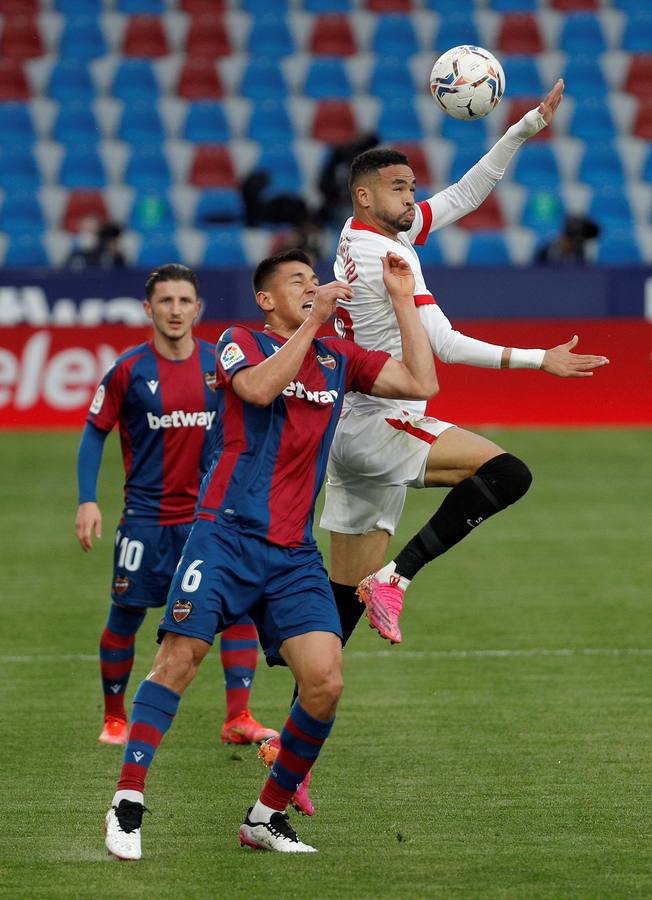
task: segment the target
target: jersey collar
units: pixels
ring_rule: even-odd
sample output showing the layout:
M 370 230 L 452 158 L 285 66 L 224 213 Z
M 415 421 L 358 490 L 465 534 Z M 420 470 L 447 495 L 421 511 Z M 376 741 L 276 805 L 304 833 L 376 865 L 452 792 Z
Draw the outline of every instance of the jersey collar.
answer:
M 377 229 L 353 217 L 351 221 L 351 228 L 354 230 L 360 230 L 367 231 L 378 234 L 384 237 L 388 237 Z

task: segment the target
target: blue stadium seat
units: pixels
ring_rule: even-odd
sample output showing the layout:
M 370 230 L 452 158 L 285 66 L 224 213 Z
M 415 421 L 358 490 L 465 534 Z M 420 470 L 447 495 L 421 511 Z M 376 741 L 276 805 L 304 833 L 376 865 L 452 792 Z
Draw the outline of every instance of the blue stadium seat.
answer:
M 591 56 L 585 55 L 569 57 L 563 72 L 563 77 L 566 85 L 566 89 L 571 95 L 602 96 L 607 90 L 607 86 L 602 69 L 598 60 Z
M 255 168 L 267 172 L 270 180 L 265 192 L 268 195 L 286 192 L 297 194 L 301 191 L 303 185 L 301 172 L 294 151 L 287 143 L 264 145 Z
M 201 192 L 195 212 L 195 224 L 198 229 L 211 229 L 229 222 L 243 221 L 245 216 L 245 210 L 241 192 L 236 189 L 223 189 L 205 190 Z
M 587 145 L 578 169 L 577 180 L 598 187 L 611 185 L 615 186 L 622 185 L 625 177 L 619 152 L 616 146 L 610 143 Z
M 45 227 L 45 221 L 40 203 L 36 194 L 32 191 L 8 191 L 5 196 L 0 215 L 0 229 L 7 232 L 18 233 L 26 233 L 32 231 L 42 231 Z
M 341 58 L 333 57 L 314 58 L 309 65 L 303 92 L 309 97 L 315 99 L 341 98 L 345 99 L 352 96 L 352 88 L 345 67 Z
M 520 12 L 534 12 L 538 10 L 538 5 L 537 0 L 489 0 L 489 8 L 494 11 L 503 13 Z
M 601 142 L 608 141 L 616 137 L 617 129 L 612 117 L 608 104 L 606 104 L 603 96 L 592 96 L 582 97 L 576 96 L 576 104 L 568 124 L 568 134 L 588 142 L 597 141 Z
M 156 15 L 166 12 L 166 6 L 163 0 L 117 0 L 117 11 L 131 15 Z
M 252 108 L 247 133 L 249 138 L 262 144 L 269 143 L 279 143 L 292 138 L 294 129 L 284 101 L 274 100 L 258 101 Z
M 246 265 L 248 262 L 243 241 L 244 233 L 241 228 L 233 227 L 214 228 L 209 231 L 202 261 L 204 265 L 219 267 L 234 267 Z
M 288 91 L 284 76 L 277 60 L 272 57 L 262 57 L 252 56 L 246 66 L 240 86 L 240 92 L 243 97 L 254 100 L 281 99 L 287 97 Z
M 644 12 L 649 9 L 649 0 L 614 0 L 613 6 L 628 13 Z
M 48 255 L 40 235 L 33 232 L 11 235 L 8 242 L 4 260 L 5 267 L 18 267 L 41 266 L 45 267 L 49 265 Z
M 125 104 L 122 113 L 117 131 L 117 136 L 120 140 L 133 144 L 145 143 L 165 140 L 166 133 L 156 106 L 148 102 L 138 101 L 131 104 Z
M 135 145 L 125 169 L 124 178 L 125 184 L 137 189 L 164 192 L 171 186 L 172 178 L 168 162 L 163 149 L 157 144 Z
M 41 175 L 34 155 L 29 147 L 17 145 L 3 146 L 0 155 L 0 187 L 6 190 L 36 190 L 41 184 Z
M 159 87 L 150 59 L 132 58 L 123 58 L 119 62 L 114 74 L 111 90 L 112 96 L 128 104 L 139 101 L 154 102 L 159 96 Z
M 422 265 L 438 265 L 445 264 L 445 259 L 439 239 L 436 234 L 430 234 L 425 244 L 416 247 L 419 258 Z
M 639 244 L 633 231 L 625 229 L 601 234 L 598 243 L 596 261 L 601 264 L 624 265 L 640 264 L 643 260 Z
M 474 20 L 473 13 L 461 11 L 450 12 L 450 7 L 446 14 L 442 16 L 441 25 L 435 39 L 435 48 L 437 53 L 441 53 L 450 48 L 463 44 L 481 45 L 480 35 Z
M 128 222 L 129 228 L 141 232 L 158 232 L 174 230 L 177 225 L 175 212 L 167 194 L 148 191 L 140 191 L 134 196 Z
M 0 147 L 9 144 L 31 147 L 36 141 L 36 134 L 28 104 L 7 102 L 0 104 Z
M 422 125 L 415 109 L 412 104 L 406 103 L 404 99 L 392 99 L 384 102 L 377 124 L 376 129 L 382 141 L 412 142 L 422 140 L 424 136 Z
M 503 232 L 499 231 L 476 231 L 471 234 L 468 245 L 466 259 L 466 264 L 479 265 L 507 265 L 511 262 L 509 250 Z
M 452 159 L 447 179 L 449 183 L 458 182 L 466 172 L 478 161 L 485 151 L 485 144 L 473 141 L 459 144 Z
M 652 9 L 648 6 L 645 10 L 632 12 L 629 17 L 623 33 L 621 44 L 622 49 L 630 52 L 639 53 L 652 53 Z
M 641 178 L 649 184 L 652 183 L 652 143 L 647 142 L 647 149 L 642 168 Z
M 559 41 L 559 49 L 569 54 L 598 54 L 606 51 L 606 43 L 599 20 L 595 14 L 588 12 L 565 13 Z
M 63 187 L 88 189 L 103 188 L 108 184 L 103 163 L 95 145 L 69 145 L 66 150 L 59 174 L 59 182 Z
M 553 189 L 560 184 L 560 174 L 556 158 L 552 149 L 547 143 L 540 142 L 538 143 L 527 143 L 520 149 L 513 164 L 513 176 L 514 180 L 529 187 Z
M 66 144 L 92 144 L 98 142 L 102 137 L 95 115 L 92 109 L 87 103 L 78 101 L 60 104 L 54 123 L 51 136 L 56 141 Z
M 108 50 L 104 36 L 96 17 L 87 15 L 77 15 L 66 18 L 58 49 L 61 58 L 74 58 L 88 60 L 106 55 Z
M 416 91 L 410 69 L 406 64 L 404 59 L 396 57 L 380 57 L 374 65 L 368 88 L 368 93 L 383 100 L 403 98 L 404 103 L 406 99 L 415 97 Z
M 453 141 L 457 143 L 464 143 L 470 141 L 474 143 L 486 141 L 487 135 L 487 118 L 472 120 L 459 120 L 447 115 L 441 115 L 441 121 L 440 136 L 445 139 Z
M 55 7 L 56 11 L 68 15 L 88 15 L 92 13 L 99 16 L 103 11 L 103 0 L 56 0 Z
M 424 8 L 443 14 L 448 14 L 451 10 L 450 0 L 424 0 Z M 476 5 L 475 0 L 458 0 L 455 4 L 455 8 L 458 13 L 463 11 L 467 14 L 471 14 L 474 10 Z
M 406 15 L 390 15 L 376 15 L 377 25 L 372 40 L 371 48 L 378 56 L 399 56 L 405 58 L 418 53 L 420 48 L 412 18 Z
M 136 260 L 136 266 L 147 267 L 159 266 L 169 263 L 180 262 L 182 258 L 179 247 L 175 239 L 168 231 L 160 232 L 144 233 Z
M 194 143 L 227 143 L 232 137 L 230 128 L 221 103 L 213 101 L 196 101 L 188 104 L 184 124 L 180 135 L 185 139 Z
M 257 54 L 263 46 L 267 55 L 281 57 L 294 54 L 296 49 L 294 40 L 284 17 L 272 14 L 257 17 L 254 21 L 246 42 L 248 52 L 253 55 Z
M 620 186 L 608 186 L 594 189 L 593 196 L 588 211 L 588 216 L 599 224 L 604 231 L 615 231 L 623 229 L 631 229 L 634 224 L 634 216 L 627 196 Z
M 518 55 L 505 55 L 502 60 L 507 88 L 510 99 L 517 97 L 539 97 L 543 95 L 544 87 L 534 58 L 530 56 Z
M 242 9 L 257 16 L 273 13 L 279 15 L 284 15 L 288 10 L 288 0 L 242 0 Z
M 562 200 L 556 190 L 534 188 L 530 190 L 524 204 L 520 224 L 535 231 L 540 239 L 549 239 L 558 234 L 562 227 L 566 213 Z
M 84 61 L 75 59 L 60 59 L 54 65 L 50 74 L 47 90 L 48 95 L 61 103 L 74 102 L 90 102 L 96 97 L 96 91 L 87 65 Z
M 307 12 L 322 14 L 327 14 L 348 13 L 351 9 L 351 0 L 304 0 L 303 5 L 303 9 Z

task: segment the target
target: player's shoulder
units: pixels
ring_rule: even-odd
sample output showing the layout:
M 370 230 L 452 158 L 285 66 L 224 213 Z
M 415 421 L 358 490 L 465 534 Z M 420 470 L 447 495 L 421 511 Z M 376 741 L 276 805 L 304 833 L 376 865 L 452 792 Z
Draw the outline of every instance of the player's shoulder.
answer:
M 354 341 L 336 336 L 329 335 L 319 339 L 316 341 L 318 357 L 320 353 L 325 352 L 328 354 L 336 354 L 343 357 L 348 358 L 361 351 L 364 352 Z
M 132 369 L 134 364 L 140 359 L 152 354 L 151 346 L 149 342 L 143 342 L 143 343 L 128 349 L 117 357 L 107 374 L 113 375 L 118 372 L 122 372 Z

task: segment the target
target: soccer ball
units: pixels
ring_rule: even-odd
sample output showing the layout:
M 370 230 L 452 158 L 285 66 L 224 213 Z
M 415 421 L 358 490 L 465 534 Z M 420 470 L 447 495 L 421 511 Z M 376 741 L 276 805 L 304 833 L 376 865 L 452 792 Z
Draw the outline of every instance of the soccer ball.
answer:
M 467 120 L 486 116 L 496 107 L 503 95 L 505 87 L 505 78 L 503 70 L 497 59 L 488 51 L 480 47 L 469 45 L 461 45 L 448 50 L 435 62 L 430 75 L 430 87 L 434 99 L 448 115 L 461 120 Z

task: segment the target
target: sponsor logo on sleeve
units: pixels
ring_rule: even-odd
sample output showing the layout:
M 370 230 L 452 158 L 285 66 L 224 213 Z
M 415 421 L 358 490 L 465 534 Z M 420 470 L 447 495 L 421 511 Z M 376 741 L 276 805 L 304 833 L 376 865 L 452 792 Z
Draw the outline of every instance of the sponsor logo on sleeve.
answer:
M 220 356 L 220 361 L 224 369 L 228 370 L 240 361 L 245 359 L 245 355 L 237 343 L 231 342 L 226 345 Z
M 105 388 L 102 384 L 98 387 L 91 404 L 89 410 L 91 414 L 98 414 L 102 407 L 105 397 Z
M 186 620 L 189 616 L 192 610 L 192 601 L 186 601 L 176 600 L 172 608 L 172 617 L 175 622 L 179 624 Z

